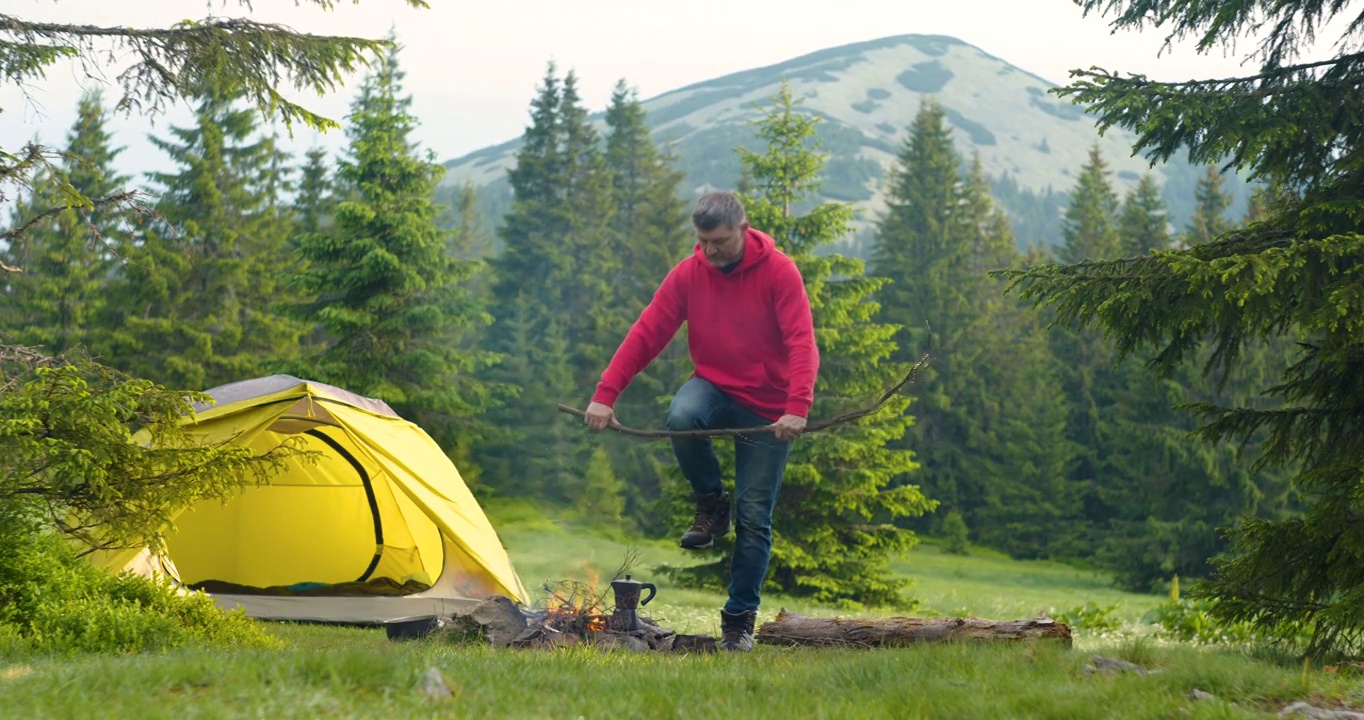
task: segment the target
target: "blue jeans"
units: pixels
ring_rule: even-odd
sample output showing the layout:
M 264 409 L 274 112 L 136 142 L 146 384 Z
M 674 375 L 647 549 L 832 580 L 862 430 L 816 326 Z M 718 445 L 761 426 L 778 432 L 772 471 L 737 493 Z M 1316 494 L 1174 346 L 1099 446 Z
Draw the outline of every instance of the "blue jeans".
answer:
M 736 497 L 735 528 L 736 536 L 728 586 L 729 598 L 724 607 L 725 612 L 736 613 L 759 609 L 761 587 L 769 564 L 772 542 L 772 517 L 792 443 L 778 440 L 770 433 L 735 437 Z M 763 426 L 772 422 L 741 405 L 708 381 L 694 376 L 678 390 L 669 407 L 666 425 L 669 430 L 709 429 Z M 721 470 L 710 438 L 673 438 L 673 449 L 681 470 L 696 494 L 720 494 L 723 490 Z

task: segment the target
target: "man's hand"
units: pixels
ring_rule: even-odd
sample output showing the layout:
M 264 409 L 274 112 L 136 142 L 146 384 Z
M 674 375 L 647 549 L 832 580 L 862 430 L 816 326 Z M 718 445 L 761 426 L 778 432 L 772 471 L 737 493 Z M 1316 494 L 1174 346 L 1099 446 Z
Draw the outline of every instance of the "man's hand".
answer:
M 591 430 L 599 431 L 604 429 L 610 425 L 615 425 L 615 419 L 613 407 L 598 402 L 591 402 L 588 406 L 585 412 L 585 422 Z
M 785 441 L 793 439 L 801 434 L 805 429 L 807 422 L 806 418 L 800 416 L 789 414 L 785 414 L 774 423 L 773 422 L 774 434 L 777 439 Z

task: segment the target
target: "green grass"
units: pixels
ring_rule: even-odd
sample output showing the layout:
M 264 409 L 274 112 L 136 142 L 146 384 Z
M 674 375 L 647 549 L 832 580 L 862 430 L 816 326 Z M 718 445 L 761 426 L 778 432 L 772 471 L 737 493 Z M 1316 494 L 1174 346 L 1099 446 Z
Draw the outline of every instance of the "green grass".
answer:
M 1225 718 L 1274 717 L 1280 707 L 1299 699 L 1337 707 L 1352 701 L 1359 681 L 1238 653 L 1159 644 L 1136 639 L 1080 636 L 1074 650 L 1051 646 L 930 645 L 904 649 L 858 650 L 758 647 L 753 653 L 690 657 L 607 653 L 585 648 L 544 651 L 497 650 L 433 640 L 393 644 L 380 630 L 271 624 L 285 648 L 234 652 L 185 650 L 135 656 L 33 657 L 0 650 L 0 717 L 215 718 L 219 717 L 681 718 Z M 895 566 L 913 577 L 927 612 L 1016 619 L 1089 602 L 1120 605 L 1120 614 L 1132 623 L 1158 598 L 1114 592 L 1100 576 L 1046 563 L 1019 563 L 985 554 L 957 557 L 923 546 Z M 515 506 L 495 506 L 504 538 L 528 586 L 544 580 L 609 578 L 629 551 L 640 554 L 636 577 L 662 586 L 648 613 L 683 632 L 714 632 L 720 596 L 665 586 L 649 569 L 661 562 L 682 563 L 691 558 L 669 542 L 635 544 L 588 535 Z M 1147 675 L 1086 675 L 1083 667 L 1093 653 L 1128 659 L 1158 671 Z M 837 614 L 791 598 L 768 598 L 760 622 L 783 606 L 806 613 Z M 421 691 L 423 676 L 435 667 L 454 693 L 450 698 L 430 697 Z M 1215 694 L 1217 700 L 1193 701 L 1188 695 L 1195 688 Z
M 761 646 L 751 655 L 677 656 L 606 654 L 592 650 L 510 651 L 427 642 L 397 644 L 370 630 L 285 626 L 278 631 L 291 644 L 287 650 L 230 653 L 176 652 L 127 658 L 88 657 L 65 661 L 37 660 L 0 671 L 0 713 L 8 717 L 127 717 L 132 718 L 237 717 L 688 718 L 844 718 L 893 717 L 956 718 L 1270 718 L 1279 707 L 1304 696 L 1323 704 L 1348 698 L 1350 684 L 1225 654 L 1179 649 L 1147 649 L 1141 658 L 1159 674 L 1111 676 L 1085 675 L 1087 655 L 1050 646 L 934 646 L 889 650 L 780 649 Z M 454 695 L 435 699 L 421 692 L 423 674 L 436 667 Z M 1187 696 L 1195 688 L 1213 693 L 1219 700 L 1196 702 Z
M 892 563 L 892 568 L 915 581 L 910 594 L 924 601 L 929 609 L 945 615 L 972 615 L 994 619 L 1033 618 L 1045 611 L 1053 617 L 1062 612 L 1089 602 L 1102 606 L 1118 605 L 1115 615 L 1129 622 L 1136 622 L 1148 611 L 1165 600 L 1163 596 L 1134 594 L 1115 589 L 1107 576 L 1056 563 L 1043 561 L 1019 562 L 989 551 L 975 551 L 969 556 L 950 555 L 934 545 L 923 544 L 902 559 Z

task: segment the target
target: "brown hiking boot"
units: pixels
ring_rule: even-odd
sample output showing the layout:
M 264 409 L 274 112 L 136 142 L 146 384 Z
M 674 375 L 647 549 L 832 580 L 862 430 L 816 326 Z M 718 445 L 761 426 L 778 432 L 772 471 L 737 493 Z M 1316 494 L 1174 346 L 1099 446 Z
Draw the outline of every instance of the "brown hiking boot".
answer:
M 721 650 L 748 652 L 752 649 L 754 642 L 753 633 L 757 611 L 748 611 L 734 614 L 721 610 L 721 625 L 722 635 L 719 645 Z
M 692 527 L 681 537 L 680 544 L 684 549 L 704 549 L 712 546 L 715 538 L 725 536 L 730 531 L 730 496 L 727 492 L 716 495 L 694 495 L 697 505 L 696 514 Z

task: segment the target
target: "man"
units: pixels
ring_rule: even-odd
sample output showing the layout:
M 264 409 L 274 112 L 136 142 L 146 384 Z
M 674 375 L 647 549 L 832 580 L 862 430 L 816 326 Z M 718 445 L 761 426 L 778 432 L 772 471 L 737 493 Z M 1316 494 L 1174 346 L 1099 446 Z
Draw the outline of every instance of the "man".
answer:
M 736 533 L 727 601 L 721 612 L 722 649 L 746 651 L 752 648 L 754 623 L 772 546 L 772 516 L 793 440 L 805 429 L 819 364 L 810 306 L 801 275 L 793 260 L 777 249 L 771 237 L 749 226 L 742 203 L 729 192 L 713 192 L 699 198 L 692 215 L 698 241 L 693 253 L 670 271 L 615 353 L 584 415 L 587 426 L 599 431 L 615 423 L 613 405 L 619 394 L 669 343 L 683 322 L 687 323 L 689 352 L 696 371 L 674 396 L 665 423 L 670 430 L 708 429 L 771 426 L 771 431 L 736 438 Z M 683 548 L 705 548 L 730 531 L 730 496 L 724 492 L 719 464 L 709 438 L 673 438 L 673 452 L 695 495 L 696 511 L 693 526 L 680 538 Z

